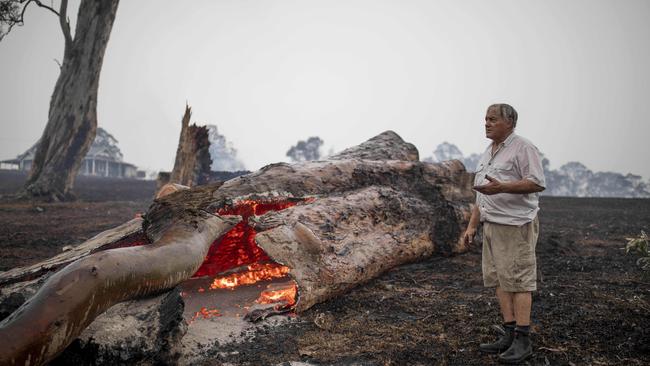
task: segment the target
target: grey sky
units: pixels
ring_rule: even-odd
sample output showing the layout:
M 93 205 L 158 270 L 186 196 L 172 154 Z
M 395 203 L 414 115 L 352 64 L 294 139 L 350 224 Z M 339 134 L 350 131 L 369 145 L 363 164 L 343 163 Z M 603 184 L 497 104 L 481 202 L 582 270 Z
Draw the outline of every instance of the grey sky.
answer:
M 391 128 L 417 147 L 424 158 L 442 141 L 454 142 L 464 153 L 481 152 L 488 143 L 482 126 L 486 106 L 497 101 L 510 103 L 519 111 L 518 133 L 532 140 L 557 168 L 568 161 L 580 161 L 595 171 L 633 172 L 650 179 L 649 151 L 650 122 L 650 1 L 566 1 L 475 1 L 293 0 L 163 1 L 121 0 L 100 79 L 99 123 L 119 140 L 125 160 L 147 169 L 172 169 L 185 101 L 193 107 L 195 123 L 214 124 L 234 144 L 248 169 L 254 170 L 266 164 L 283 160 L 289 147 L 301 139 L 319 135 L 325 142 L 325 149 L 341 150 Z M 34 6 L 27 14 L 25 26 L 17 28 L 0 43 L 0 158 L 9 158 L 21 153 L 40 137 L 46 122 L 49 100 L 59 69 L 53 59 L 61 59 L 64 44 L 55 16 Z

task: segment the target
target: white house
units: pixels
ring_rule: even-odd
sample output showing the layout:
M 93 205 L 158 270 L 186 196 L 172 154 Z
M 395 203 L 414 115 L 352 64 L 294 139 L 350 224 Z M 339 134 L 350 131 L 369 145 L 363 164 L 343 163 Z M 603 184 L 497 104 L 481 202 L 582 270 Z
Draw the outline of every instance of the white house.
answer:
M 79 170 L 79 175 L 127 178 L 135 178 L 137 175 L 137 169 L 135 165 L 123 161 L 122 153 L 117 145 L 118 141 L 110 134 L 102 128 L 97 128 L 96 136 L 90 148 L 83 161 Z M 15 159 L 11 159 L 0 161 L 0 169 L 14 169 L 30 171 L 38 143 L 38 142 L 24 153 L 19 155 Z

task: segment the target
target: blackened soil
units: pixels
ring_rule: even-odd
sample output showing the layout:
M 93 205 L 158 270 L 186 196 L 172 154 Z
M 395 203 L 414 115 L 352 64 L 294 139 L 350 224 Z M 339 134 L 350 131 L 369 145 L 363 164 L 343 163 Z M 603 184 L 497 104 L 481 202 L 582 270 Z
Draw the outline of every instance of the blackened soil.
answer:
M 214 348 L 215 361 L 249 365 L 276 364 L 289 360 L 300 360 L 318 364 L 355 365 L 487 365 L 498 364 L 496 356 L 480 354 L 478 344 L 492 340 L 496 334 L 492 326 L 501 322 L 494 293 L 482 287 L 480 250 L 476 248 L 470 253 L 450 258 L 439 257 L 400 267 L 358 288 L 347 295 L 316 306 L 288 325 L 262 331 L 243 344 Z M 650 229 L 650 200 L 564 198 L 542 197 L 541 234 L 538 246 L 539 289 L 534 295 L 532 337 L 534 344 L 534 356 L 523 364 L 536 365 L 650 365 L 650 281 L 642 277 L 634 256 L 624 254 L 625 238 Z
M 135 217 L 136 214 L 145 212 L 150 204 L 155 190 L 155 182 L 149 181 L 79 177 L 75 186 L 75 192 L 78 198 L 76 202 L 60 203 L 39 203 L 0 201 L 0 271 L 35 263 L 60 253 L 63 246 L 78 244 L 105 230 L 115 227 Z M 16 192 L 22 185 L 26 176 L 21 172 L 0 170 L 0 194 L 6 195 Z
M 241 344 L 216 346 L 212 351 L 214 358 L 206 364 L 271 365 L 289 361 L 304 361 L 314 364 L 359 365 L 496 365 L 496 356 L 481 355 L 477 349 L 480 342 L 491 340 L 496 335 L 491 326 L 501 321 L 493 293 L 482 287 L 479 248 L 470 253 L 450 258 L 437 257 L 400 267 L 336 299 L 316 306 L 285 325 L 263 329 Z M 634 256 L 624 254 L 625 238 L 650 230 L 650 200 L 557 198 L 542 197 L 541 236 L 538 244 L 539 290 L 534 294 L 533 327 L 534 354 L 528 365 L 650 365 L 650 280 L 642 277 Z M 0 270 L 34 263 L 60 252 L 62 246 L 78 243 L 104 230 L 122 223 L 147 209 L 153 195 L 153 181 L 138 186 L 129 181 L 111 181 L 91 180 L 77 182 L 78 202 L 53 204 L 30 204 L 0 203 Z M 0 192 L 9 193 L 9 180 L 1 178 Z M 80 192 L 95 192 L 85 196 Z

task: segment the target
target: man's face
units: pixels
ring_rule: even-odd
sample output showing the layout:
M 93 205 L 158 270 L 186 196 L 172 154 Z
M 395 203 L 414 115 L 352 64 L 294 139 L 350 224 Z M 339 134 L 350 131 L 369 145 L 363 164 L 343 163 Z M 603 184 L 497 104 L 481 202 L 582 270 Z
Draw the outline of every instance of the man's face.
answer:
M 506 137 L 510 134 L 513 129 L 512 124 L 508 121 L 503 118 L 499 112 L 498 108 L 489 108 L 486 114 L 485 121 L 486 137 L 494 141 L 499 142 L 504 141 Z

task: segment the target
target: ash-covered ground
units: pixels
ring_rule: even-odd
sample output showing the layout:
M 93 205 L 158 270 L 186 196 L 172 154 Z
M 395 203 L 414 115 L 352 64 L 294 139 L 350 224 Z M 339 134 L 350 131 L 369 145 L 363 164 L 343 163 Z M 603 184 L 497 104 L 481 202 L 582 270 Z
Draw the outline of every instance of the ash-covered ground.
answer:
M 451 258 L 435 257 L 397 268 L 337 299 L 320 304 L 287 322 L 261 329 L 239 342 L 213 346 L 209 352 L 213 357 L 206 365 L 274 365 L 292 361 L 316 365 L 496 365 L 496 356 L 481 355 L 477 344 L 491 339 L 495 333 L 491 326 L 500 322 L 498 308 L 493 293 L 482 287 L 479 247 L 472 252 Z M 634 256 L 624 254 L 625 238 L 650 230 L 650 199 L 607 199 L 542 197 L 541 234 L 538 244 L 539 290 L 534 294 L 533 317 L 533 337 L 535 353 L 528 365 L 650 365 L 650 279 L 642 277 Z M 102 231 L 122 223 L 148 208 L 155 189 L 154 181 L 110 180 L 83 178 L 77 181 L 77 192 L 80 202 L 54 204 L 0 203 L 0 270 L 31 264 L 59 253 L 63 246 L 77 244 Z M 24 175 L 0 171 L 0 194 L 6 194 L 19 187 Z

